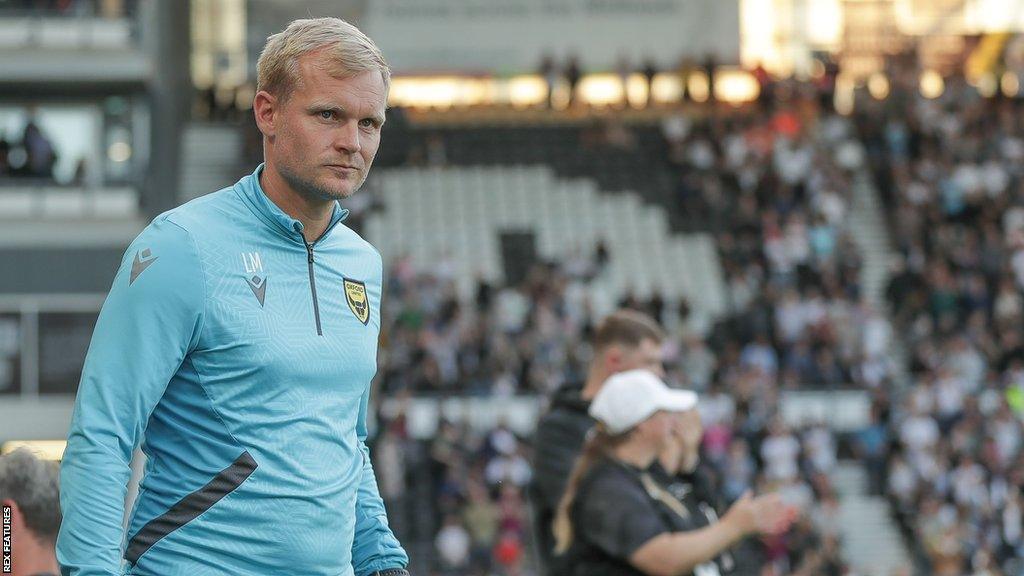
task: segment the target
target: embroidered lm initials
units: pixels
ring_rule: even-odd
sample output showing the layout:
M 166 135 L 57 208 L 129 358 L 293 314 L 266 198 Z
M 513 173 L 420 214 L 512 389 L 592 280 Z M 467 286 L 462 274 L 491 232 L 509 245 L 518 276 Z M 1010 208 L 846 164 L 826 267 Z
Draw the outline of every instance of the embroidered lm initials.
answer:
M 262 261 L 258 252 L 243 252 L 242 257 L 243 263 L 246 274 L 245 280 L 261 307 L 264 307 L 267 282 L 267 278 L 263 273 Z

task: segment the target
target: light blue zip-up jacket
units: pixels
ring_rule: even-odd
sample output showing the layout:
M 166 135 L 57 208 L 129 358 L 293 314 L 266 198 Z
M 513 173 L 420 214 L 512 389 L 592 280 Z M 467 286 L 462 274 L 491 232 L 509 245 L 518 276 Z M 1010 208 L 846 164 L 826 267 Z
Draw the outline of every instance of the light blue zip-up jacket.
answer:
M 263 165 L 234 185 L 159 215 L 129 246 L 101 312 L 86 359 L 61 470 L 62 524 L 57 543 L 58 560 L 65 576 L 154 575 L 361 576 L 407 565 L 407 556 L 389 528 L 365 443 L 369 386 L 376 369 L 382 286 L 382 260 L 377 250 L 340 222 L 348 212 L 337 206 L 326 234 L 307 245 L 300 224 L 267 199 L 258 182 Z M 121 526 L 132 451 L 140 442 L 149 459 L 127 532 Z

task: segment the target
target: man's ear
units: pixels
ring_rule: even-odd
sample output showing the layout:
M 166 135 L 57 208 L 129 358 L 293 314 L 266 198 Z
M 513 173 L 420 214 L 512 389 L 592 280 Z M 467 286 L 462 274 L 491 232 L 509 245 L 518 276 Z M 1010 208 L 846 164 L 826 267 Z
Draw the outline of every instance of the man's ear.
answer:
M 275 119 L 281 103 L 277 97 L 264 90 L 262 90 L 256 93 L 253 103 L 253 111 L 256 123 L 261 133 L 268 138 L 272 138 L 275 132 Z

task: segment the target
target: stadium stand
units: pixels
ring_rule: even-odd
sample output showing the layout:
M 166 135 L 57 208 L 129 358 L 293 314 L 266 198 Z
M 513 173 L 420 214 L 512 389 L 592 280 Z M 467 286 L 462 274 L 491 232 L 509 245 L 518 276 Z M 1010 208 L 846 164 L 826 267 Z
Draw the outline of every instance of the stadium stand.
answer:
M 898 254 L 886 293 L 898 327 L 909 347 L 912 384 L 891 411 L 886 490 L 908 539 L 926 559 L 932 574 L 962 574 L 969 566 L 976 571 L 1001 569 L 1008 574 L 1021 573 L 1024 548 L 1021 532 L 1024 438 L 1020 417 L 1024 414 L 1021 344 L 1021 158 L 1024 151 L 1020 99 L 984 98 L 966 84 L 950 86 L 941 99 L 927 100 L 908 92 L 862 112 L 860 125 L 880 189 L 884 190 Z
M 654 179 L 574 174 L 564 156 L 610 153 L 616 145 L 602 140 L 583 153 L 574 149 L 591 127 L 403 127 L 387 135 L 396 153 L 384 159 L 376 186 L 380 201 L 367 218 L 365 230 L 392 263 L 381 386 L 389 394 L 470 394 L 488 397 L 549 392 L 585 367 L 587 334 L 599 315 L 601 277 L 615 278 L 616 257 L 641 258 L 625 275 L 648 266 L 682 288 L 675 295 L 660 290 L 657 281 L 644 285 L 645 293 L 612 283 L 615 304 L 643 309 L 674 329 L 665 349 L 670 382 L 703 392 L 702 410 L 707 428 L 703 452 L 727 502 L 748 487 L 779 488 L 809 513 L 803 540 L 759 544 L 753 553 L 783 572 L 833 573 L 842 567 L 839 525 L 852 518 L 885 538 L 887 524 L 872 525 L 885 506 L 871 499 L 871 513 L 858 515 L 839 503 L 837 480 L 848 497 L 869 492 L 860 476 L 837 462 L 846 440 L 817 421 L 793 426 L 778 418 L 780 390 L 807 388 L 886 388 L 891 377 L 885 341 L 887 322 L 862 301 L 859 247 L 852 237 L 848 215 L 863 156 L 849 122 L 835 115 L 784 111 L 775 116 L 740 111 L 722 119 L 709 116 L 671 117 L 649 127 L 618 126 L 623 141 L 634 141 L 632 130 L 656 135 L 641 167 L 626 162 L 620 171 L 650 172 L 649 165 L 684 183 L 662 195 Z M 513 519 L 522 516 L 520 491 L 488 483 L 485 470 L 498 468 L 528 476 L 528 447 L 505 427 L 496 431 L 447 422 L 434 442 L 414 438 L 405 427 L 405 413 L 387 415 L 387 442 L 419 446 L 404 463 L 392 458 L 379 474 L 431 478 L 433 509 L 424 511 L 420 499 L 404 498 L 396 511 L 400 527 L 433 546 L 443 571 L 507 569 L 495 556 L 500 548 L 516 559 L 529 541 Z M 686 257 L 668 271 L 654 261 L 686 238 L 713 239 L 712 267 L 722 265 L 724 280 L 687 292 L 687 275 L 702 276 L 705 265 Z M 536 263 L 519 283 L 505 284 L 497 233 L 508 228 L 536 233 Z M 441 462 L 426 456 L 441 438 L 460 438 L 454 463 L 447 445 Z M 493 433 L 505 438 L 506 452 L 497 457 L 484 440 Z M 654 230 L 629 230 L 626 220 L 649 220 Z M 686 210 L 711 215 L 702 222 L 686 218 Z M 894 551 L 885 561 L 898 566 L 906 558 Z M 598 254 L 598 240 L 605 241 L 606 265 Z
M 347 202 L 350 224 L 384 253 L 387 280 L 378 376 L 374 462 L 393 527 L 411 553 L 416 573 L 456 576 L 531 575 L 533 558 L 523 491 L 531 476 L 531 420 L 560 383 L 582 377 L 592 328 L 603 314 L 619 306 L 641 309 L 657 317 L 670 333 L 664 349 L 669 384 L 699 391 L 705 429 L 703 463 L 724 502 L 750 488 L 781 491 L 806 512 L 799 526 L 784 538 L 747 543 L 743 555 L 772 575 L 906 574 L 994 576 L 1024 574 L 1024 195 L 1024 105 L 1019 97 L 983 96 L 956 73 L 938 98 L 922 97 L 918 71 L 884 70 L 885 96 L 858 87 L 853 116 L 834 114 L 836 70 L 830 72 L 808 82 L 773 80 L 759 64 L 760 98 L 740 106 L 706 102 L 646 102 L 646 109 L 556 106 L 389 110 L 383 144 L 365 189 Z M 148 219 L 166 208 L 229 184 L 261 160 L 260 140 L 242 103 L 250 87 L 197 88 L 188 81 L 187 17 L 173 24 L 172 3 L 77 0 L 50 2 L 0 0 L 0 253 L 0 262 L 19 272 L 0 279 L 0 400 L 6 428 L 33 429 L 38 438 L 61 438 L 95 316 L 122 248 Z M 95 120 L 84 158 L 57 117 L 68 112 Z M 1002 50 L 1009 38 L 986 35 L 980 45 Z M 818 393 L 817 410 L 790 399 Z M 894 2 L 847 2 L 861 8 Z
M 664 209 L 643 205 L 635 193 L 600 194 L 592 179 L 558 180 L 544 167 L 501 167 L 392 169 L 376 182 L 384 209 L 366 221 L 366 235 L 388 260 L 407 252 L 416 263 L 447 258 L 462 294 L 470 294 L 477 279 L 496 282 L 505 276 L 501 255 L 502 232 L 526 231 L 536 240 L 536 257 L 546 260 L 567 260 L 572 256 L 590 254 L 600 239 L 614 248 L 599 274 L 589 275 L 584 268 L 575 274 L 577 280 L 588 275 L 589 289 L 598 294 L 604 289 L 606 302 L 594 302 L 599 311 L 608 311 L 616 301 L 631 294 L 645 299 L 655 294 L 672 301 L 684 298 L 712 319 L 724 313 L 724 288 L 712 240 L 708 235 L 673 236 L 668 229 Z

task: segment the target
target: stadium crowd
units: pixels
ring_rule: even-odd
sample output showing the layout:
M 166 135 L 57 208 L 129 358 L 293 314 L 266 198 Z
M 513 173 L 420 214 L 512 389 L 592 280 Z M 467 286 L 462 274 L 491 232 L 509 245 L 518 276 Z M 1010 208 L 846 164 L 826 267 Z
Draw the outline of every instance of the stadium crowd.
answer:
M 855 177 L 863 155 L 849 122 L 836 114 L 816 114 L 810 97 L 768 115 L 759 110 L 694 122 L 680 116 L 667 119 L 662 127 L 668 147 L 668 161 L 677 178 L 679 209 L 710 221 L 725 275 L 730 317 L 712 330 L 711 342 L 722 357 L 739 356 L 739 366 L 756 366 L 786 389 L 804 386 L 835 388 L 855 384 L 874 389 L 891 377 L 887 351 L 891 330 L 885 318 L 864 300 L 860 284 L 861 258 L 848 226 L 851 200 L 858 184 Z
M 840 574 L 845 569 L 839 557 L 838 497 L 828 478 L 837 458 L 837 439 L 823 422 L 797 431 L 786 426 L 776 413 L 779 390 L 803 387 L 835 388 L 855 385 L 884 391 L 891 375 L 887 353 L 892 331 L 885 317 L 864 302 L 860 285 L 860 258 L 846 222 L 863 155 L 849 120 L 817 110 L 817 93 L 798 94 L 788 106 L 693 121 L 683 116 L 668 118 L 663 125 L 665 164 L 678 178 L 678 210 L 702 214 L 715 235 L 728 289 L 729 312 L 723 320 L 711 324 L 689 314 L 688 302 L 667 302 L 658 294 L 643 300 L 628 295 L 618 304 L 648 313 L 670 329 L 662 350 L 670 384 L 702 393 L 700 409 L 704 423 L 703 460 L 724 503 L 734 501 L 745 489 L 780 490 L 806 512 L 797 528 L 781 541 L 760 543 L 752 554 L 770 566 L 765 573 Z M 582 284 L 600 276 L 603 263 L 615 253 L 614 242 L 557 262 L 540 263 L 520 285 L 496 286 L 480 280 L 474 299 L 461 301 L 454 287 L 454 267 L 442 257 L 426 271 L 404 256 L 392 263 L 389 275 L 380 387 L 387 394 L 455 393 L 502 397 L 520 393 L 553 394 L 563 382 L 582 381 L 590 352 L 587 345 L 597 320 Z M 416 466 L 430 470 L 436 551 L 441 574 L 519 574 L 530 565 L 522 494 L 531 474 L 529 438 L 518 438 L 503 426 L 481 436 L 448 422 L 430 447 L 410 451 L 431 456 L 402 463 L 399 450 L 377 467 L 382 477 L 408 476 Z M 399 420 L 386 425 L 385 441 L 410 443 Z M 417 517 L 404 499 L 395 518 Z M 401 482 L 390 480 L 399 496 Z
M 551 394 L 559 383 L 581 379 L 591 352 L 587 344 L 595 322 L 584 300 L 572 300 L 573 268 L 566 263 L 544 263 L 520 286 L 491 286 L 482 282 L 473 303 L 460 303 L 444 265 L 420 271 L 408 259 L 398 259 L 389 274 L 386 341 L 382 347 L 382 389 L 392 394 L 456 391 L 498 397 L 524 392 Z M 761 491 L 780 490 L 805 511 L 804 521 L 784 539 L 754 546 L 750 554 L 773 565 L 772 574 L 788 574 L 802 567 L 810 573 L 839 574 L 837 499 L 827 476 L 836 462 L 837 440 L 824 424 L 792 431 L 776 415 L 778 382 L 758 365 L 733 354 L 720 362 L 699 333 L 670 336 L 664 347 L 666 368 L 674 385 L 696 387 L 704 393 L 701 408 L 705 429 L 703 449 L 707 470 L 724 502 L 732 502 L 749 487 Z M 443 423 L 435 439 L 425 444 L 410 438 L 401 416 L 383 424 L 375 461 L 396 529 L 401 534 L 432 532 L 436 548 L 432 554 L 440 574 L 526 574 L 532 564 L 524 492 L 532 474 L 530 438 L 518 438 L 504 425 L 482 434 L 452 422 Z M 433 489 L 428 498 L 413 498 L 402 487 L 428 481 Z M 657 315 L 658 301 L 625 303 Z M 816 572 L 810 567 L 826 563 L 832 570 Z M 424 518 L 432 519 L 433 532 L 423 526 Z M 592 263 L 579 269 L 597 269 L 596 253 Z
M 886 293 L 899 331 L 906 336 L 912 377 L 911 387 L 892 412 L 887 491 L 906 532 L 928 558 L 934 574 L 1017 574 L 1024 570 L 1022 529 L 1024 476 L 1024 332 L 1022 328 L 1024 273 L 1024 167 L 1024 126 L 1020 99 L 984 98 L 962 80 L 953 79 L 940 99 L 927 100 L 906 89 L 863 111 L 860 125 L 880 187 L 886 196 L 898 253 Z

